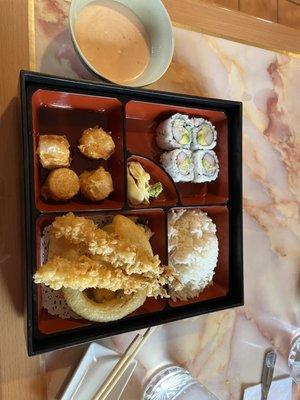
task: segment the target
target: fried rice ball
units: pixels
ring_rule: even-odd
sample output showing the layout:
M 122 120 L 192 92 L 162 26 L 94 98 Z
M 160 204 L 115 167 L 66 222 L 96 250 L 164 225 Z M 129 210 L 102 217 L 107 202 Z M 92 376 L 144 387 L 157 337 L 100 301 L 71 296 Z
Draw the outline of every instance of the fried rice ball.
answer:
M 75 172 L 68 168 L 58 168 L 50 172 L 42 188 L 42 196 L 46 199 L 50 199 L 58 201 L 66 201 L 70 199 L 78 193 L 80 189 L 80 184 L 78 176 Z
M 66 136 L 60 135 L 39 135 L 39 143 L 37 151 L 37 154 L 39 154 L 40 161 L 43 167 L 48 169 L 52 169 L 62 167 L 68 167 L 70 164 L 70 152 L 69 148 L 70 146 Z
M 99 201 L 107 198 L 114 189 L 113 186 L 113 182 L 110 173 L 100 166 L 97 170 L 88 171 L 84 171 L 79 177 L 80 183 L 80 189 L 82 194 L 86 199 L 94 201 Z
M 100 127 L 96 126 L 97 127 L 87 129 L 83 132 L 81 137 L 79 141 L 79 145 L 78 147 L 81 153 L 87 157 L 93 159 L 103 159 L 107 160 L 113 153 L 115 149 L 115 145 L 111 135 L 106 132 Z

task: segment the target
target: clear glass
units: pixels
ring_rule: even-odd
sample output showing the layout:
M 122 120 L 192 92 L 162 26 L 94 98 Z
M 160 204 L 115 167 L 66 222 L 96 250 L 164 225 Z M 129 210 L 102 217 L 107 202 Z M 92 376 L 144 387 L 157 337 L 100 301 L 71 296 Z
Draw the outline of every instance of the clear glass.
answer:
M 218 400 L 217 397 L 210 392 L 198 381 L 189 374 L 189 372 L 182 368 L 177 366 L 169 366 L 155 374 L 147 383 L 143 395 L 142 400 Z
M 295 339 L 292 343 L 292 344 L 288 357 L 288 366 L 290 371 L 290 375 L 297 384 L 300 384 L 300 335 L 295 338 Z

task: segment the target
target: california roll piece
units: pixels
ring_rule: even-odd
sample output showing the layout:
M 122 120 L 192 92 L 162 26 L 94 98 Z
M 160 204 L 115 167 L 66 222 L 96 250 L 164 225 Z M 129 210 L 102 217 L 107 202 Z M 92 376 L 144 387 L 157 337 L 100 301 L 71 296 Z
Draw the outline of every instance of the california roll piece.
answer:
M 160 160 L 163 166 L 166 171 L 172 178 L 174 182 L 189 182 L 193 181 L 194 175 L 194 168 L 193 163 L 192 152 L 188 150 L 182 149 L 177 149 L 172 151 L 163 153 L 161 156 Z
M 213 150 L 200 150 L 193 152 L 194 173 L 194 177 L 193 182 L 198 183 L 214 181 L 217 177 L 219 172 L 219 164 L 217 156 Z
M 192 131 L 192 139 L 191 150 L 198 150 L 202 149 L 207 150 L 212 149 L 216 146 L 217 132 L 215 128 L 211 123 L 211 122 L 202 118 L 194 118 L 192 121 L 193 126 Z
M 156 140 L 158 147 L 165 150 L 181 149 L 189 149 L 191 144 L 192 136 L 192 125 L 191 121 L 187 115 L 176 113 L 165 121 L 161 122 L 156 131 Z

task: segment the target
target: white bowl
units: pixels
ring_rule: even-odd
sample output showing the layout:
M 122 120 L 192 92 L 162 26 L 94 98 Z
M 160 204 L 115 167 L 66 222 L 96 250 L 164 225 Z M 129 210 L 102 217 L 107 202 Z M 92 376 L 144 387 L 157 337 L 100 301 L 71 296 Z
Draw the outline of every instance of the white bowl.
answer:
M 134 80 L 124 84 L 127 86 L 138 87 L 145 86 L 158 80 L 167 70 L 171 62 L 174 49 L 174 43 L 171 20 L 161 0 L 110 0 L 118 2 L 125 6 L 135 13 L 143 25 L 148 35 L 151 47 L 151 55 L 149 64 L 145 71 L 140 76 Z M 74 29 L 76 18 L 81 9 L 95 0 L 72 0 L 69 15 L 69 21 L 71 33 L 74 45 L 81 58 L 93 72 L 105 79 L 109 80 L 108 78 L 95 69 L 95 67 L 86 59 L 79 46 L 74 33 Z

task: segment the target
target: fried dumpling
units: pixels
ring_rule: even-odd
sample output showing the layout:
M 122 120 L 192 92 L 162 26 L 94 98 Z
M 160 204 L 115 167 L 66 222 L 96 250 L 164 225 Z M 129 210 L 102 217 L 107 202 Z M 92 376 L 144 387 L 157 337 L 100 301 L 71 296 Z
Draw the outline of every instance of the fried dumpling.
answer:
M 39 135 L 39 143 L 37 151 L 41 163 L 44 168 L 51 169 L 62 167 L 68 167 L 70 164 L 70 152 L 69 148 L 70 146 L 66 136 L 62 135 Z

